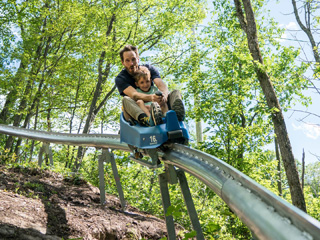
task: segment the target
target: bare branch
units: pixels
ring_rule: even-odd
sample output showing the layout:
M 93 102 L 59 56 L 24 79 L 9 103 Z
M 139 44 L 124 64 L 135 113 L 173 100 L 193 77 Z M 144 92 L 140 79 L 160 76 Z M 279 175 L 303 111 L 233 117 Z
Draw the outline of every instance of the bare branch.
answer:
M 293 114 L 295 112 L 299 112 L 306 113 L 306 114 L 315 116 L 320 118 L 320 115 L 319 115 L 312 113 L 311 113 L 307 111 L 301 110 L 287 109 L 293 111 Z
M 317 155 L 312 153 L 309 151 L 310 154 L 316 157 L 319 162 L 320 160 L 320 156 Z
M 306 26 L 302 23 L 300 18 L 295 0 L 292 0 L 292 4 L 294 9 L 294 14 L 297 21 L 300 27 L 305 33 L 308 37 L 311 44 L 314 57 L 316 61 L 316 62 L 320 63 L 320 58 L 313 35 L 312 35 L 310 27 L 310 6 L 307 1 L 307 3 L 306 3 L 308 10 L 305 11 L 306 23 L 307 26 Z

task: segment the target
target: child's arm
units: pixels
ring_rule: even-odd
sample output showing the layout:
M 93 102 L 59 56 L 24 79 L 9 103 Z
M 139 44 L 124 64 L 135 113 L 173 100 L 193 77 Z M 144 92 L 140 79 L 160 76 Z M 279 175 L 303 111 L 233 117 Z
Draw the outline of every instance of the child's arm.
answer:
M 149 102 L 153 101 L 153 96 L 151 95 L 146 94 L 137 92 L 136 89 L 131 86 L 128 87 L 122 92 L 131 98 L 136 101 L 139 100 L 143 100 L 145 102 Z
M 162 92 L 162 98 L 164 99 L 161 99 L 165 102 L 167 102 L 168 94 L 168 88 L 161 78 L 156 78 L 153 80 L 158 89 Z

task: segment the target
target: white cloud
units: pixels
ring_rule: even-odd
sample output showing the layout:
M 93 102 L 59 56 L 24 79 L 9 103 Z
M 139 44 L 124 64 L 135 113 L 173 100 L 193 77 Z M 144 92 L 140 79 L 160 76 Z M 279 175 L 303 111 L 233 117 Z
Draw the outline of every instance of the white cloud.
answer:
M 302 125 L 298 126 L 297 126 L 293 123 L 292 125 L 295 130 L 302 130 L 303 132 L 307 137 L 315 140 L 319 138 L 317 137 L 320 137 L 320 127 L 317 125 L 309 123 L 303 123 Z
M 294 22 L 289 22 L 289 24 L 288 24 L 284 27 L 288 30 L 298 30 L 298 27 L 296 23 Z
M 286 29 L 287 30 L 297 30 L 299 29 L 296 23 L 294 22 L 290 22 L 286 25 L 282 24 L 279 24 L 279 27 L 282 28 Z M 277 40 L 280 42 L 285 42 L 288 36 L 288 32 L 286 30 L 282 35 L 280 39 Z

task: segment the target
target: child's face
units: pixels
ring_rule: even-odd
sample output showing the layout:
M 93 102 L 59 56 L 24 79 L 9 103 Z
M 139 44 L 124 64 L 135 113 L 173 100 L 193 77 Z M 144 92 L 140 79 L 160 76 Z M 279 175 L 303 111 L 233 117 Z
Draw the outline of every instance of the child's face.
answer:
M 148 92 L 151 86 L 151 80 L 143 77 L 141 77 L 137 83 L 136 81 L 136 86 L 139 87 L 142 91 L 147 92 Z

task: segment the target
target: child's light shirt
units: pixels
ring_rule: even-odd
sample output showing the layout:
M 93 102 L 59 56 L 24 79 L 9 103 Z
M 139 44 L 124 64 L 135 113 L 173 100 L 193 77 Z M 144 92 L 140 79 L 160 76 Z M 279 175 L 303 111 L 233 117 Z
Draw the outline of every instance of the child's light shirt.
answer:
M 141 88 L 136 88 L 137 92 L 138 92 L 150 95 L 152 94 L 156 94 L 155 93 L 158 89 L 157 87 L 153 86 L 151 86 L 148 92 L 145 92 L 140 89 Z M 152 102 L 145 102 L 145 105 L 151 105 Z

